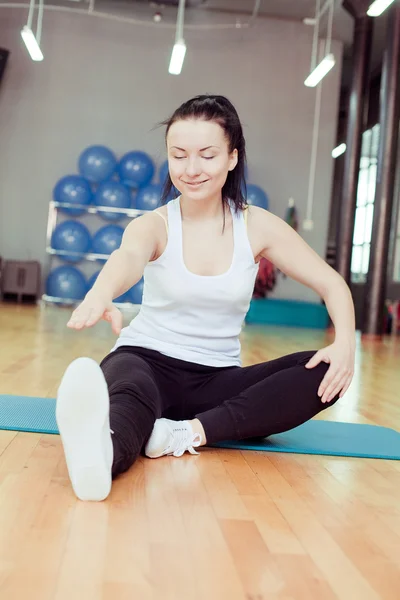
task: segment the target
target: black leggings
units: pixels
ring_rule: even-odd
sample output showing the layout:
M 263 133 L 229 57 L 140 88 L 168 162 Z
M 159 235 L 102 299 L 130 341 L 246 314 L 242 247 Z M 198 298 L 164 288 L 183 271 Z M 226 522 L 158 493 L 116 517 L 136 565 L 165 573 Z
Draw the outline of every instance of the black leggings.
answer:
M 246 367 L 210 367 L 168 357 L 156 351 L 135 347 L 123 346 L 105 357 L 101 364 L 108 386 L 110 397 L 110 424 L 114 448 L 113 478 L 130 468 L 141 452 L 151 433 L 156 419 L 163 417 L 178 420 L 199 418 L 203 426 L 208 444 L 226 440 L 237 440 L 276 434 L 298 426 L 335 402 L 338 396 L 328 404 L 323 404 L 317 392 L 329 365 L 322 363 L 312 369 L 306 369 L 305 364 L 316 351 L 303 351 L 263 363 Z

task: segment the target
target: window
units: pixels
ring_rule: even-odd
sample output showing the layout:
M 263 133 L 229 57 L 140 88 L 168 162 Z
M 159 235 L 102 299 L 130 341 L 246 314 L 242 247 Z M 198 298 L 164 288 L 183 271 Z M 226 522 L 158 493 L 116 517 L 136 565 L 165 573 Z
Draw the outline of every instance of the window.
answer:
M 397 200 L 398 212 L 397 225 L 395 233 L 394 248 L 395 248 L 394 252 L 393 271 L 392 275 L 393 281 L 397 283 L 400 282 L 400 195 Z
M 377 171 L 379 136 L 379 124 L 364 132 L 362 139 L 362 146 L 360 164 L 354 232 L 353 233 L 353 242 L 351 268 L 351 280 L 355 283 L 365 283 L 367 276 L 369 264 L 375 194 Z

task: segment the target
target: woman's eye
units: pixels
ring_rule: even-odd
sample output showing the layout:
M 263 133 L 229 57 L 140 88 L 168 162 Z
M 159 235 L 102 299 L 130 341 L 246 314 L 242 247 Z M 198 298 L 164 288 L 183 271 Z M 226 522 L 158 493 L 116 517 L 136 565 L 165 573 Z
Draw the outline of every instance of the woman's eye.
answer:
M 216 157 L 213 156 L 209 157 L 202 157 L 206 160 L 211 160 L 215 158 Z
M 180 156 L 179 157 L 177 156 L 173 157 L 177 160 L 180 160 L 185 158 L 186 157 Z

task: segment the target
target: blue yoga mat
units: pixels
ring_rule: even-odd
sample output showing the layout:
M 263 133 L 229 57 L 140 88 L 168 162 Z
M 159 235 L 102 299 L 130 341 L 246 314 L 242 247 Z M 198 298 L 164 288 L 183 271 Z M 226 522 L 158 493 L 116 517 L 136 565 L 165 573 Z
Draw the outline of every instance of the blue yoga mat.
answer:
M 357 457 L 378 458 L 400 460 L 400 433 L 392 429 L 378 426 L 316 420 L 311 420 L 300 426 L 287 432 L 260 439 L 235 442 L 223 442 L 213 445 L 216 447 L 246 450 Z M 59 434 L 55 418 L 55 399 L 6 395 L 0 395 L 0 429 L 41 433 Z

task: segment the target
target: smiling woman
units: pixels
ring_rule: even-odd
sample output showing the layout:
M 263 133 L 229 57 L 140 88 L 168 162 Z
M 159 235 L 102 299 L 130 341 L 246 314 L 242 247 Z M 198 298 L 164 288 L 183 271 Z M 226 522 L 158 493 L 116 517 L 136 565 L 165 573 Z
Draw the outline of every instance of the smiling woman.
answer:
M 182 193 L 194 191 L 200 192 L 194 197 L 198 200 L 212 196 L 220 199 L 222 189 L 222 200 L 227 205 L 229 201 L 233 202 L 236 210 L 245 208 L 246 203 L 245 198 L 246 187 L 245 178 L 246 158 L 245 141 L 240 120 L 235 108 L 229 100 L 221 96 L 197 96 L 180 106 L 169 119 L 163 122 L 166 127 L 166 141 L 168 153 L 169 175 L 165 183 L 163 195 L 164 200 L 169 197 L 173 185 Z
M 354 358 L 354 314 L 350 293 L 344 281 L 283 221 L 262 208 L 246 205 L 244 176 L 246 159 L 244 138 L 238 114 L 229 100 L 220 96 L 198 96 L 185 103 L 165 122 L 169 171 L 163 197 L 167 199 L 173 185 L 182 193 L 164 206 L 131 222 L 126 228 L 120 248 L 113 253 L 81 305 L 74 312 L 67 326 L 77 330 L 92 326 L 102 318 L 110 322 L 118 338 L 112 350 L 99 365 L 86 358 L 77 359 L 68 367 L 60 387 L 57 402 L 57 418 L 73 487 L 78 497 L 85 500 L 102 500 L 109 494 L 112 479 L 128 469 L 143 450 L 150 459 L 166 455 L 180 456 L 185 452 L 196 453 L 195 447 L 227 440 L 271 435 L 296 427 L 314 416 L 345 393 L 352 379 Z M 301 352 L 249 367 L 241 367 L 239 334 L 248 309 L 261 256 L 267 258 L 284 272 L 318 292 L 325 300 L 336 329 L 336 341 L 320 351 Z M 121 331 L 122 315 L 111 301 L 133 286 L 144 275 L 143 300 L 139 314 Z
M 220 199 L 221 190 L 225 184 L 227 177 L 237 164 L 237 149 L 230 153 L 222 128 L 215 122 L 204 122 L 197 120 L 176 121 L 171 127 L 167 139 L 168 146 L 169 168 L 170 180 L 181 193 L 185 193 L 189 199 L 192 193 L 196 192 L 193 198 L 199 200 L 213 196 Z M 208 140 L 212 140 L 213 144 L 209 146 L 201 147 Z

